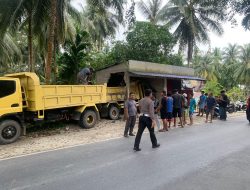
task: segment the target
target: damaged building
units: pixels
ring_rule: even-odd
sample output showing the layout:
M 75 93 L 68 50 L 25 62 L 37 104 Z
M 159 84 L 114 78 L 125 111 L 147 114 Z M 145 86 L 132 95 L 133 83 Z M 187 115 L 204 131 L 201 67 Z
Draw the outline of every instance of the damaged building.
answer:
M 106 83 L 108 87 L 116 87 L 120 86 L 126 88 L 127 95 L 132 91 L 136 93 L 136 98 L 139 99 L 143 97 L 144 91 L 145 89 L 150 88 L 159 98 L 161 90 L 172 91 L 173 89 L 177 89 L 181 92 L 192 93 L 193 89 L 203 85 L 204 79 L 197 77 L 194 73 L 194 69 L 190 68 L 170 65 L 160 64 L 148 62 L 129 60 L 128 62 L 104 68 L 96 72 L 96 80 L 97 84 L 102 84 Z M 190 81 L 196 81 L 196 86 L 193 86 L 194 82 Z

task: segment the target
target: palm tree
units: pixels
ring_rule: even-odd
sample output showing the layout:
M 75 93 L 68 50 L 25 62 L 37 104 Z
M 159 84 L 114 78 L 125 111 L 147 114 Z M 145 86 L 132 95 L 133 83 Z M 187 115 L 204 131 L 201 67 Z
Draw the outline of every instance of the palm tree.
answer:
M 236 64 L 236 68 L 234 76 L 236 77 L 236 78 L 240 83 L 245 85 L 248 91 L 250 91 L 250 44 L 243 46 L 242 48 L 241 46 L 240 62 Z
M 250 1 L 248 0 L 244 0 L 240 1 L 237 1 L 236 4 L 236 11 L 239 12 L 239 13 L 244 15 L 244 17 L 242 21 L 242 25 L 246 30 L 250 30 Z
M 225 63 L 229 65 L 232 65 L 238 62 L 239 60 L 240 51 L 240 47 L 236 44 L 229 44 L 228 47 L 225 48 L 223 54 L 223 58 Z
M 211 81 L 209 80 L 217 81 L 218 76 L 217 73 L 215 65 L 213 61 L 214 61 L 214 58 L 212 54 L 210 53 L 208 53 L 204 55 L 196 54 L 194 57 L 194 63 L 193 61 L 195 72 L 196 74 L 205 79 Z
M 39 46 L 39 51 L 43 56 L 47 57 L 45 64 L 45 71 L 47 78 L 50 78 L 51 68 L 52 66 L 51 61 L 55 58 L 55 54 L 56 48 L 54 48 L 54 44 L 63 44 L 66 38 L 73 40 L 75 33 L 75 28 L 73 18 L 80 20 L 78 11 L 71 6 L 70 1 L 62 0 L 14 0 L 12 1 L 4 0 L 1 2 L 0 15 L 4 15 L 0 19 L 0 37 L 6 33 L 9 30 L 14 33 L 19 30 L 23 30 L 27 31 L 29 59 L 29 70 L 34 72 L 34 61 L 33 56 L 36 55 L 33 51 L 34 47 L 33 48 L 34 43 Z M 7 11 L 5 9 L 2 7 L 7 7 Z
M 91 36 L 92 40 L 98 50 L 102 47 L 104 41 L 107 37 L 112 36 L 116 33 L 116 29 L 123 21 L 123 8 L 124 0 L 114 0 L 100 1 L 96 1 L 88 0 L 87 4 L 84 8 L 83 6 L 82 15 L 82 25 L 81 27 L 85 29 Z
M 240 59 L 239 60 L 240 51 L 240 47 L 236 44 L 229 44 L 228 47 L 224 48 L 223 53 L 223 63 L 220 68 L 219 72 L 221 77 L 220 78 L 220 82 L 225 88 L 230 89 L 239 84 L 237 80 L 235 80 L 234 74 Z
M 2 72 L 7 72 L 14 68 L 13 66 L 18 62 L 22 59 L 22 55 L 21 51 L 17 42 L 14 38 L 10 33 L 5 33 L 3 37 L 0 40 L 0 71 L 1 69 L 0 73 L 3 74 L 5 74 Z
M 94 7 L 86 6 L 82 13 L 82 17 L 83 19 L 82 24 L 82 28 L 86 29 L 86 30 L 91 36 L 91 38 L 97 49 L 100 49 L 102 46 L 104 41 L 107 37 L 115 35 L 116 31 L 117 26 L 118 28 L 119 23 L 118 19 L 118 15 L 114 15 L 111 11 L 107 10 L 104 12 L 99 12 L 97 7 Z
M 224 8 L 220 2 L 215 0 L 210 1 L 198 0 L 170 0 L 168 4 L 165 6 L 167 10 L 164 15 L 167 20 L 169 25 L 173 27 L 177 26 L 174 32 L 174 36 L 178 39 L 179 43 L 179 48 L 183 49 L 187 47 L 187 55 L 188 67 L 192 59 L 194 46 L 196 46 L 198 42 L 205 43 L 209 42 L 208 31 L 212 31 L 220 35 L 223 33 L 223 30 L 220 22 L 224 20 L 225 13 Z
M 90 46 L 88 33 L 84 31 L 78 31 L 76 35 L 75 39 L 72 43 L 72 41 L 66 42 L 64 54 L 59 58 L 60 76 L 61 81 L 62 83 L 71 84 L 75 84 L 77 80 L 76 81 L 77 74 L 79 70 L 79 67 L 82 67 L 87 66 L 84 63 L 88 53 L 88 47 Z
M 158 23 L 165 20 L 165 19 L 163 15 L 166 13 L 166 8 L 167 7 L 163 6 L 163 1 L 161 0 L 148 0 L 146 4 L 143 0 L 142 0 L 137 3 L 139 8 L 139 9 L 146 18 L 153 24 L 160 24 Z
M 34 71 L 33 56 L 33 43 L 32 45 L 33 35 L 32 29 L 33 21 L 33 13 L 35 9 L 36 5 L 36 4 L 35 0 L 14 0 L 10 1 L 2 0 L 1 5 L 0 14 L 2 15 L 2 19 L 0 23 L 0 29 L 1 27 L 0 36 L 5 34 L 9 28 L 10 28 L 13 33 L 15 33 L 18 28 L 26 28 L 22 25 L 26 24 L 25 25 L 27 24 L 28 42 L 29 55 L 28 58 L 29 67 L 29 71 Z

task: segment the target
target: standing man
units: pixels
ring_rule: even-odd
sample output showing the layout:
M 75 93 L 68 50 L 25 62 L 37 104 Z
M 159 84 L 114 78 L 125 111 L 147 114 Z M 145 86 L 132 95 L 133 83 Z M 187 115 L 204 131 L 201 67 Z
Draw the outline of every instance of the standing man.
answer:
M 168 92 L 167 95 L 167 116 L 168 128 L 172 127 L 171 126 L 172 119 L 173 117 L 173 112 L 172 114 L 173 110 L 173 99 L 170 92 Z
M 206 122 L 205 120 L 206 124 L 208 121 L 209 113 L 211 116 L 211 120 L 210 122 L 212 123 L 214 113 L 214 109 L 216 105 L 216 100 L 213 96 L 213 93 L 209 93 L 207 98 L 206 101 L 206 107 L 207 105 L 206 112 Z
M 154 115 L 154 104 L 151 98 L 152 96 L 152 90 L 148 89 L 146 89 L 145 92 L 145 97 L 139 101 L 139 107 L 141 115 L 139 118 L 139 122 L 138 131 L 136 135 L 134 146 L 134 151 L 141 151 L 141 149 L 139 148 L 141 137 L 145 128 L 147 127 L 149 131 L 152 144 L 152 148 L 157 148 L 161 145 L 157 143 L 157 141 L 156 137 L 154 133 L 155 120 Z
M 193 114 L 196 108 L 196 102 L 194 98 L 193 99 L 193 94 L 188 95 L 190 96 L 189 111 L 190 125 L 189 123 L 190 126 L 193 125 Z
M 206 92 L 202 91 L 201 90 L 201 95 L 199 101 L 199 112 L 197 116 L 201 116 L 202 117 L 204 113 L 206 98 L 206 97 L 204 93 Z
M 93 68 L 83 68 L 77 75 L 77 82 L 78 84 L 89 85 L 87 84 L 92 84 L 92 78 L 94 70 Z
M 220 120 L 226 121 L 227 117 L 226 109 L 229 102 L 229 100 L 226 94 L 225 95 L 225 90 L 222 90 L 221 93 L 221 95 L 218 101 L 219 106 Z
M 174 90 L 173 91 L 173 97 L 172 95 L 173 101 L 173 111 L 174 123 L 174 127 L 176 127 L 176 117 L 179 117 L 180 121 L 180 124 L 183 129 L 184 125 L 183 127 L 182 116 L 182 106 L 184 102 L 183 96 L 179 94 L 178 95 L 178 90 L 176 89 Z
M 183 98 L 183 102 L 184 102 L 182 106 L 182 110 L 183 124 L 184 125 L 188 122 L 186 121 L 188 116 L 186 115 L 188 115 L 187 110 L 188 112 L 188 105 L 187 94 L 185 93 L 182 94 Z
M 133 130 L 136 122 L 137 109 L 135 99 L 135 95 L 132 91 L 131 93 L 130 91 L 129 98 L 125 103 L 124 112 L 124 118 L 126 121 L 126 123 L 124 133 L 124 137 L 128 137 L 128 130 L 129 132 L 129 136 L 136 136 L 133 134 Z
M 159 111 L 160 109 L 160 113 L 163 124 L 163 129 L 162 129 L 158 132 L 164 132 L 168 131 L 167 120 L 167 96 L 166 91 L 162 91 L 161 93 L 162 99 L 161 97 L 161 102 L 158 108 Z

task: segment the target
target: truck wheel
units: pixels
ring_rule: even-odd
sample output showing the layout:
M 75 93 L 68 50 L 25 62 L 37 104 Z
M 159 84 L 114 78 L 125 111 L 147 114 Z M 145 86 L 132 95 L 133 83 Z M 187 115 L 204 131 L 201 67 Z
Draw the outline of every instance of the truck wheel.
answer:
M 120 113 L 120 112 L 119 108 L 115 106 L 111 106 L 109 110 L 109 117 L 111 120 L 115 120 L 119 119 Z
M 95 112 L 91 110 L 86 110 L 88 111 L 84 111 L 81 115 L 79 122 L 80 127 L 85 128 L 90 128 L 94 127 L 97 121 L 97 116 Z
M 5 120 L 0 123 L 0 144 L 9 144 L 15 142 L 19 137 L 21 133 L 21 125 L 17 122 L 13 120 Z

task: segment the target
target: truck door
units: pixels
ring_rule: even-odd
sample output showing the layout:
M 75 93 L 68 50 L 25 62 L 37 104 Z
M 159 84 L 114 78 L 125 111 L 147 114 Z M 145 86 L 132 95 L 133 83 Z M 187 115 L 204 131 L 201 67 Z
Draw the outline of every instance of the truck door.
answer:
M 20 81 L 17 79 L 13 79 L 3 78 L 5 79 L 0 79 L 0 116 L 13 113 L 22 112 L 22 101 L 21 90 Z

